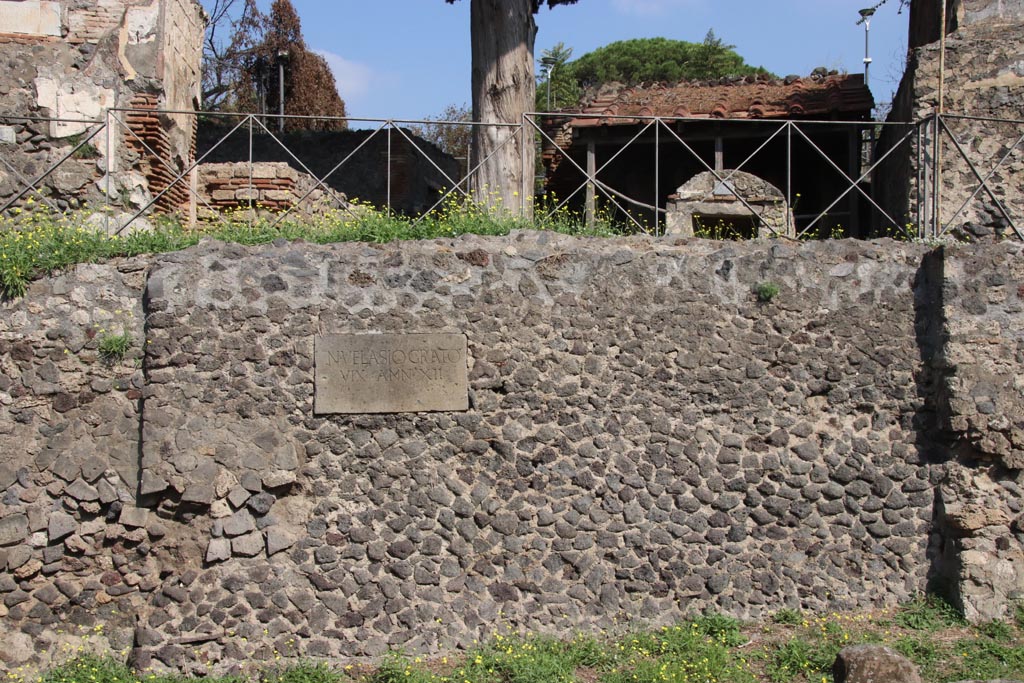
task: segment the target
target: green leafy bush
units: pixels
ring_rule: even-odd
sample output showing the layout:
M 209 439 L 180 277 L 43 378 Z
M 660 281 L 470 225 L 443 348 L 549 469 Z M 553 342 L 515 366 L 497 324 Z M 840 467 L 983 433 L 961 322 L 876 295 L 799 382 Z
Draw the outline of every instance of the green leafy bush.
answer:
M 804 619 L 803 613 L 799 610 L 787 608 L 783 608 L 776 612 L 772 617 L 772 622 L 776 624 L 785 625 L 800 625 Z

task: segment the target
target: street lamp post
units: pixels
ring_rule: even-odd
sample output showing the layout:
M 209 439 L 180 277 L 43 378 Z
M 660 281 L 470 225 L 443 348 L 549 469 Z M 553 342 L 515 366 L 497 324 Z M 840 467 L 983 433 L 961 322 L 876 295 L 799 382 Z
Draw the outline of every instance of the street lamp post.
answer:
M 869 69 L 872 62 L 869 51 L 869 43 L 870 21 L 877 8 L 872 7 L 859 10 L 861 18 L 856 25 L 865 25 L 865 55 L 863 60 L 864 66 L 864 76 L 865 86 L 869 85 Z
M 547 109 L 550 113 L 551 109 L 551 85 L 555 69 L 555 65 L 551 64 L 548 71 L 547 88 Z
M 279 72 L 279 133 L 284 133 L 285 125 L 285 102 L 284 65 L 289 55 L 288 51 L 282 49 L 277 52 Z

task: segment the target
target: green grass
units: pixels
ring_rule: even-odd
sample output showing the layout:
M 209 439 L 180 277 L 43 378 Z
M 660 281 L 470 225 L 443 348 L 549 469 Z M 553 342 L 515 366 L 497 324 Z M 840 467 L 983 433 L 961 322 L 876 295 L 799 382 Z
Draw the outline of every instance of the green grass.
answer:
M 278 216 L 265 214 L 251 221 L 243 211 L 227 214 L 204 223 L 194 229 L 187 229 L 178 220 L 168 217 L 157 218 L 153 231 L 125 230 L 121 235 L 109 235 L 103 230 L 106 220 L 102 214 L 73 213 L 60 214 L 30 200 L 28 210 L 14 209 L 12 216 L 0 218 L 0 294 L 9 298 L 21 297 L 33 279 L 82 263 L 97 262 L 116 257 L 175 251 L 189 247 L 206 238 L 251 245 L 268 243 L 278 239 L 299 240 L 321 244 L 353 241 L 385 243 L 397 240 L 448 238 L 465 234 L 504 235 L 515 229 L 536 229 L 583 236 L 610 236 L 622 233 L 622 229 L 601 215 L 594 226 L 588 227 L 581 216 L 565 209 L 558 210 L 550 217 L 538 206 L 536 221 L 530 222 L 504 215 L 492 215 L 472 204 L 449 200 L 434 212 L 417 221 L 361 206 L 354 212 L 334 210 L 307 220 L 287 217 L 277 225 Z
M 325 663 L 309 662 L 304 661 L 297 663 L 269 669 L 262 672 L 260 676 L 260 683 L 342 683 L 349 680 L 343 673 Z
M 359 665 L 297 661 L 250 671 L 246 677 L 200 679 L 212 683 L 575 683 L 832 683 L 831 667 L 840 648 L 861 643 L 885 644 L 917 663 L 924 681 L 936 683 L 968 679 L 1024 679 L 1024 626 L 1016 619 L 968 627 L 949 605 L 935 598 L 921 598 L 891 611 L 815 614 L 783 609 L 761 623 L 744 623 L 722 615 L 708 614 L 671 626 L 633 631 L 623 634 L 580 635 L 564 640 L 538 635 L 496 632 L 489 641 L 461 654 L 431 658 L 415 657 L 393 652 L 374 662 Z M 184 683 L 199 680 L 170 676 L 138 675 L 113 659 L 84 655 L 46 673 L 38 683 Z M 36 683 L 36 679 L 16 679 L 18 683 Z
M 829 641 L 823 642 L 794 637 L 775 648 L 768 657 L 765 669 L 769 680 L 775 683 L 782 683 L 799 678 L 814 680 L 819 676 L 827 676 L 841 646 L 834 642 Z
M 911 630 L 933 632 L 946 628 L 961 625 L 965 623 L 963 619 L 954 607 L 940 597 L 933 596 L 919 598 L 904 606 L 894 618 L 894 622 L 898 625 Z
M 139 680 L 133 671 L 123 664 L 116 661 L 111 658 L 87 654 L 77 657 L 47 672 L 39 679 L 39 683 L 84 683 L 88 681 L 99 683 L 135 683 Z
M 612 650 L 616 655 L 601 678 L 608 683 L 653 683 L 657 682 L 682 683 L 687 681 L 732 682 L 740 683 L 756 680 L 745 653 L 739 648 L 750 640 L 741 630 L 741 622 L 718 615 L 705 615 L 685 623 L 652 631 L 634 633 L 618 640 Z

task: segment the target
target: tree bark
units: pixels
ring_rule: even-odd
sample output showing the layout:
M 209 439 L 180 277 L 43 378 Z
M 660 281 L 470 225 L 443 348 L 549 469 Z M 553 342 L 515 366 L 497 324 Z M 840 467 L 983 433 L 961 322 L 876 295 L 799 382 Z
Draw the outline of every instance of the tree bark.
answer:
M 523 124 L 523 114 L 534 107 L 535 88 L 533 51 L 537 29 L 533 14 L 533 0 L 471 0 L 471 16 L 473 120 L 487 124 Z M 471 178 L 471 186 L 479 202 L 495 211 L 518 215 L 525 206 L 524 216 L 532 215 L 533 173 L 535 161 L 534 135 L 528 130 L 498 125 L 474 126 L 470 168 L 481 165 Z

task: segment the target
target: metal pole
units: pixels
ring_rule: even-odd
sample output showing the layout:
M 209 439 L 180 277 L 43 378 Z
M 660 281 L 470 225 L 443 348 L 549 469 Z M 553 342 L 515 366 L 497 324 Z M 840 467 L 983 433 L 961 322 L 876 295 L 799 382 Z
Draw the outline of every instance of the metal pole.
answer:
M 112 137 L 113 131 L 111 119 L 112 119 L 112 114 L 109 108 L 106 112 L 106 125 L 105 129 L 106 141 L 106 155 L 105 202 L 106 206 L 105 217 L 105 231 L 109 236 L 110 232 L 111 196 L 111 177 L 114 171 L 114 164 L 112 146 Z
M 918 202 L 915 208 L 916 214 L 916 218 L 915 222 L 918 229 L 918 238 L 924 238 L 927 234 L 925 226 L 924 216 L 922 209 L 926 201 L 928 195 L 928 191 L 925 184 L 925 165 L 924 161 L 925 157 L 924 137 L 922 134 L 922 124 L 918 123 Z
M 248 121 L 249 162 L 248 167 L 249 178 L 248 179 L 248 188 L 247 193 L 249 206 L 248 217 L 249 226 L 252 227 L 254 219 L 253 212 L 253 157 L 254 146 L 253 137 L 253 123 L 251 115 Z
M 939 0 L 942 4 L 941 11 L 940 42 L 939 69 L 938 99 L 937 108 L 937 112 L 941 115 L 944 111 L 944 86 L 945 64 L 947 13 L 947 4 L 946 0 Z
M 941 0 L 941 8 L 940 44 L 938 98 L 936 116 L 934 123 L 935 131 L 935 165 L 934 174 L 935 182 L 933 199 L 935 203 L 935 229 L 934 238 L 939 236 L 940 221 L 939 216 L 941 192 L 941 146 L 939 138 L 941 133 L 939 122 L 944 112 L 944 87 L 947 20 L 947 0 Z
M 596 173 L 596 147 L 595 142 L 589 141 L 587 147 L 587 179 L 586 193 L 585 216 L 586 224 L 588 228 L 593 229 L 596 221 L 596 205 L 595 186 L 594 182 Z
M 940 209 L 939 198 L 939 161 L 938 157 L 940 148 L 939 133 L 939 116 L 936 112 L 931 118 L 933 152 L 932 161 L 933 165 L 932 174 L 932 238 L 938 238 L 939 234 L 940 220 L 939 213 Z
M 520 166 L 521 180 L 519 190 L 519 218 L 525 218 L 525 201 L 527 185 L 528 180 L 533 178 L 533 173 L 527 173 L 526 166 L 527 149 L 526 145 L 525 115 L 524 113 L 523 127 L 520 131 L 519 139 L 520 147 Z
M 285 133 L 285 62 L 278 58 L 278 84 L 279 88 L 278 101 L 278 111 L 281 118 L 278 121 L 278 133 Z
M 547 81 L 547 111 L 550 112 L 551 110 L 551 83 L 554 70 L 554 66 L 549 67 Z
M 653 204 L 655 208 L 654 215 L 654 230 L 655 236 L 659 236 L 660 232 L 658 209 L 660 205 L 659 181 L 660 177 L 660 129 L 662 122 L 660 117 L 655 125 L 655 139 L 654 143 L 655 159 L 654 184 L 654 200 Z
M 872 61 L 870 57 L 869 48 L 869 42 L 870 20 L 880 5 L 887 0 L 883 0 L 874 6 L 858 10 L 861 18 L 855 23 L 858 25 L 865 24 L 865 54 L 863 62 L 864 64 L 864 81 L 866 87 L 869 82 L 869 67 Z
M 284 71 L 284 61 L 288 54 L 286 51 L 278 51 L 279 80 L 279 133 L 284 133 L 285 123 L 284 114 L 285 116 L 285 94 Z
M 865 86 L 869 86 L 869 70 L 872 59 L 870 58 L 869 45 L 870 18 L 865 18 L 865 46 L 864 69 L 864 76 Z
M 786 192 L 787 210 L 786 214 L 787 228 L 787 236 L 795 236 L 796 232 L 795 219 L 795 210 L 793 206 L 792 187 L 792 121 L 786 122 L 787 134 L 786 169 Z
M 386 198 L 387 214 L 390 219 L 391 213 L 391 201 L 392 169 L 392 125 L 390 121 L 388 122 L 387 137 L 387 175 Z

